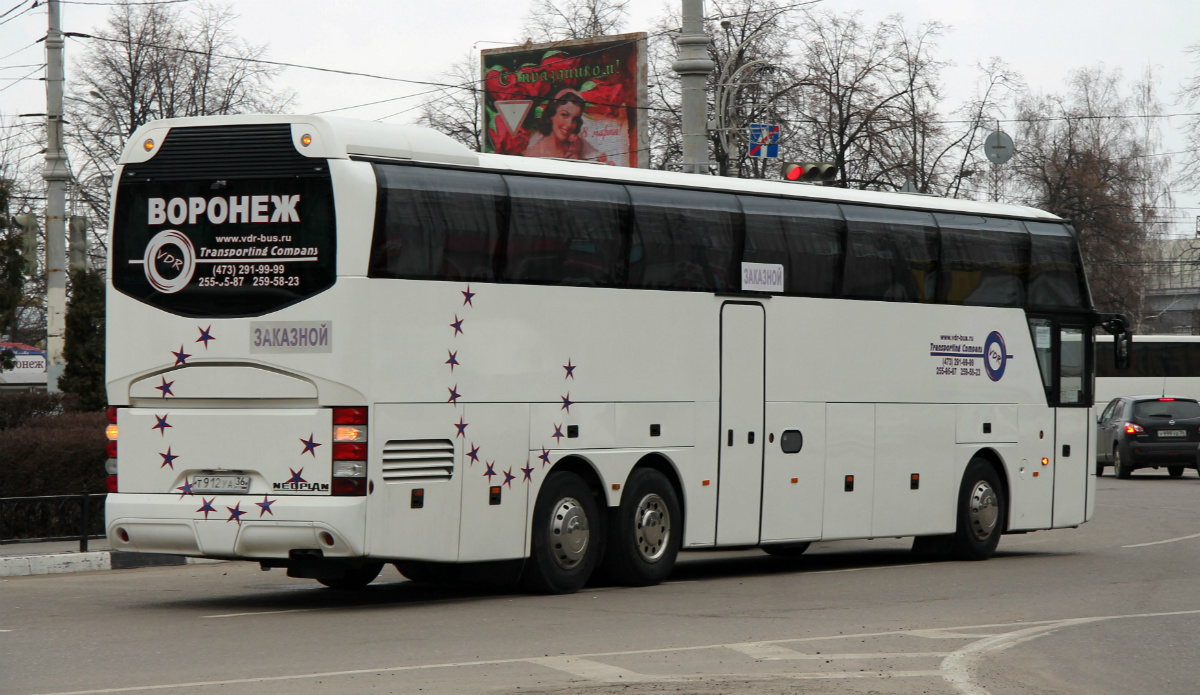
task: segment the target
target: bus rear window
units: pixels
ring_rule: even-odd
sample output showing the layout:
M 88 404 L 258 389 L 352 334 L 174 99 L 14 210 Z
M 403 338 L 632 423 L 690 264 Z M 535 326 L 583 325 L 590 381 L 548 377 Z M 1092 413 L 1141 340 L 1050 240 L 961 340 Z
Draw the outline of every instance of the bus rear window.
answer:
M 336 236 L 333 193 L 327 163 L 297 154 L 287 124 L 263 126 L 234 126 L 173 129 L 167 136 L 158 155 L 146 163 L 126 165 L 118 186 L 113 225 L 113 285 L 118 291 L 168 312 L 193 317 L 232 317 L 261 315 L 285 307 L 333 286 L 336 278 Z

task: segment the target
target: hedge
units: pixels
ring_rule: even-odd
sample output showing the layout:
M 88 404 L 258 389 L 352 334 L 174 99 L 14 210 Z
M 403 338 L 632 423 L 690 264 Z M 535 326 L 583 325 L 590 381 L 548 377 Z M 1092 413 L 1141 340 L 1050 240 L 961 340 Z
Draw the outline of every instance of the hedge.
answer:
M 93 493 L 105 493 L 105 417 L 103 413 L 71 411 L 69 399 L 65 404 L 62 396 L 55 394 L 13 394 L 0 396 L 0 497 L 11 497 L 77 494 L 84 488 Z

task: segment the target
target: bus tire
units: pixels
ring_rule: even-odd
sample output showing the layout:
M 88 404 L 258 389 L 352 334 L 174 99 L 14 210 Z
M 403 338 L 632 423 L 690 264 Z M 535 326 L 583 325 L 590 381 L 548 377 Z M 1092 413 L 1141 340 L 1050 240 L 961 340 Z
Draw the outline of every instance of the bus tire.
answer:
M 1132 468 L 1122 463 L 1119 447 L 1114 447 L 1113 454 L 1113 467 L 1114 477 L 1121 479 L 1129 479 L 1132 473 Z
M 1178 478 L 1183 476 L 1184 470 L 1184 466 L 1168 466 L 1167 469 L 1169 476 L 1173 478 Z
M 803 554 L 810 546 L 810 542 L 803 542 L 799 543 L 779 544 L 761 546 L 761 548 L 766 554 L 778 557 L 797 557 Z
M 356 591 L 364 588 L 377 578 L 383 567 L 383 562 L 374 562 L 346 568 L 345 574 L 339 577 L 323 578 L 318 578 L 318 582 L 332 589 L 344 591 Z
M 954 539 L 952 555 L 958 560 L 987 560 L 996 549 L 1003 530 L 1006 508 L 1003 492 L 996 469 L 986 460 L 976 457 L 968 463 L 960 488 L 957 525 Z
M 633 586 L 646 586 L 660 583 L 668 577 L 676 561 L 681 542 L 682 528 L 682 516 L 676 492 L 669 480 L 659 471 L 649 468 L 639 468 L 632 472 L 624 487 L 620 504 L 610 518 L 610 531 L 604 567 L 609 576 L 617 583 Z
M 525 563 L 522 580 L 527 588 L 537 593 L 564 594 L 577 592 L 589 578 L 597 564 L 603 527 L 598 506 L 588 486 L 580 476 L 568 471 L 552 472 L 539 491 L 533 514 L 530 556 Z

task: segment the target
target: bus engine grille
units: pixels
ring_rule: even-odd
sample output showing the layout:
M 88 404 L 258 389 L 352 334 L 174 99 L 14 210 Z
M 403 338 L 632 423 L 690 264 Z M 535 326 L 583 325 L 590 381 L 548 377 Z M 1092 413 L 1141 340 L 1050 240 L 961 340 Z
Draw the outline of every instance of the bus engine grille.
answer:
M 382 460 L 382 478 L 389 483 L 416 483 L 446 481 L 452 478 L 454 467 L 454 443 L 448 439 L 438 440 L 390 440 L 384 446 Z

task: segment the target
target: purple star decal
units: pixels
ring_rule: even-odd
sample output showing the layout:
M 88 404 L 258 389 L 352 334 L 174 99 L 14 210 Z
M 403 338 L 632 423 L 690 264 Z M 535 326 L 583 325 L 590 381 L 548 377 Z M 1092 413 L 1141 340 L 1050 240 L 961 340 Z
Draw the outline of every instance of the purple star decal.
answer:
M 574 379 L 573 371 L 578 366 L 572 364 L 569 357 L 567 365 L 562 365 L 566 372 L 564 379 L 569 378 Z
M 457 429 L 457 433 L 456 436 L 463 436 L 465 439 L 465 430 L 469 423 L 465 423 L 462 416 L 460 416 L 460 421 L 454 425 Z
M 310 436 L 307 440 L 303 438 L 298 439 L 304 444 L 304 448 L 301 454 L 308 453 L 315 458 L 315 448 L 322 445 L 322 444 L 314 442 L 314 434 L 310 432 Z
M 162 398 L 167 398 L 167 396 L 174 396 L 171 388 L 174 382 L 175 381 L 167 382 L 164 375 L 163 377 L 161 386 L 154 387 L 162 392 Z
M 230 513 L 229 519 L 227 519 L 227 523 L 230 521 L 236 521 L 240 526 L 240 517 L 248 512 L 240 509 L 240 500 L 233 508 L 227 507 L 226 508 Z
M 291 472 L 291 478 L 285 482 L 290 483 L 303 483 L 308 482 L 302 478 L 302 473 L 304 469 L 302 468 L 298 471 L 294 470 L 289 467 L 289 471 Z
M 448 350 L 449 358 L 445 363 L 449 365 L 453 374 L 454 367 L 460 365 L 456 358 L 457 351 L 452 351 L 454 352 Z
M 470 451 L 467 453 L 467 457 L 471 459 L 470 465 L 473 466 L 473 463 L 480 461 L 478 456 L 479 448 L 472 443 Z
M 542 452 L 538 457 L 543 463 L 543 468 L 550 463 L 549 456 L 549 451 L 543 447 Z
M 175 366 L 186 365 L 186 361 L 191 355 L 184 352 L 182 343 L 179 352 L 172 351 L 172 354 L 176 357 Z
M 457 384 L 453 388 L 448 388 L 449 392 L 449 397 L 447 401 L 452 403 L 457 404 L 457 400 L 461 397 L 457 390 Z
M 160 464 L 160 468 L 168 466 L 173 469 L 173 461 L 180 457 L 177 455 L 172 455 L 171 451 L 171 447 L 168 447 L 168 452 L 159 454 L 163 459 L 162 463 Z
M 476 293 L 472 293 L 470 290 L 470 286 L 468 285 L 466 290 L 460 292 L 464 297 L 463 305 L 471 305 L 473 308 L 473 304 L 472 300 Z
M 211 334 L 211 324 L 209 327 L 200 329 L 200 337 L 194 342 L 203 342 L 206 350 L 207 350 L 209 341 L 212 341 L 216 339 Z
M 177 490 L 181 491 L 181 499 L 185 496 L 194 494 L 192 491 L 193 485 L 189 483 L 185 475 L 185 481 L 184 485 L 176 488 Z
M 156 414 L 155 415 L 157 422 L 152 428 L 160 430 L 160 435 L 165 435 L 165 429 L 173 426 L 167 423 L 167 420 L 169 413 L 161 417 Z
M 569 408 L 573 403 L 569 397 L 569 393 L 565 396 L 561 397 L 562 399 L 562 406 L 559 410 L 566 410 L 569 415 Z
M 493 476 L 497 475 L 494 470 L 494 462 L 486 462 L 486 470 L 483 475 L 489 478 L 489 485 Z
M 455 329 L 455 336 L 463 332 L 462 327 L 463 319 L 459 319 L 455 313 L 455 321 L 449 325 Z
M 520 469 L 524 475 L 523 482 L 532 482 L 532 473 L 534 469 L 527 463 L 527 467 Z
M 209 513 L 216 513 L 216 511 L 212 504 L 215 500 L 215 496 L 212 500 L 204 499 L 202 496 L 203 503 L 202 507 L 195 512 L 203 512 L 205 516 L 206 521 Z
M 515 479 L 515 476 L 511 474 L 511 466 L 502 474 L 506 477 L 502 484 L 511 487 L 511 481 Z
M 267 494 L 264 494 L 264 498 L 262 502 L 254 503 L 260 507 L 260 518 L 266 513 L 274 515 L 270 507 L 276 500 L 268 500 Z
M 556 440 L 556 444 L 560 442 L 560 441 L 564 436 L 562 433 L 562 424 L 554 424 L 554 434 L 551 436 Z

